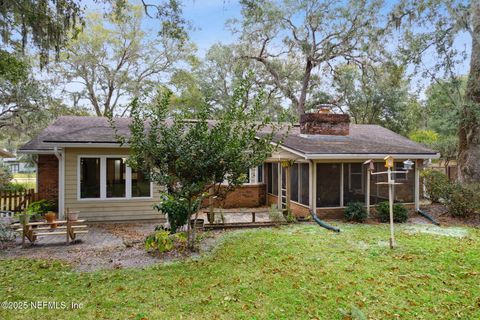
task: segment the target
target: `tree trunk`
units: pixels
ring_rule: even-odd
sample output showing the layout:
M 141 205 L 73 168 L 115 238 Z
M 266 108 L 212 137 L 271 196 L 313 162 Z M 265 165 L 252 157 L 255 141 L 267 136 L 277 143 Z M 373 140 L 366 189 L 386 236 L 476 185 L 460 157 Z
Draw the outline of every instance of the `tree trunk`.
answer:
M 464 183 L 480 182 L 480 120 L 479 116 L 480 112 L 480 42 L 477 37 L 480 33 L 480 2 L 473 0 L 472 5 L 471 19 L 473 32 L 472 37 L 472 49 L 469 76 L 467 86 L 465 104 L 461 113 L 459 132 L 458 176 L 460 181 Z
M 300 96 L 297 107 L 297 111 L 299 116 L 300 116 L 305 113 L 305 106 L 307 93 L 309 86 L 311 74 L 313 67 L 313 65 L 309 58 L 308 60 L 307 58 L 307 62 L 306 64 L 304 77 L 302 83 L 302 87 Z

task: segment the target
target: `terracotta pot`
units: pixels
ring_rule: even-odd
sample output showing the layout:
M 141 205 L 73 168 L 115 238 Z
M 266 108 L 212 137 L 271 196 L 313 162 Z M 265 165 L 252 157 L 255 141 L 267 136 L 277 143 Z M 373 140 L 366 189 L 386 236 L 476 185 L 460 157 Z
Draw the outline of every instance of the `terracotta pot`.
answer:
M 79 216 L 79 211 L 72 211 L 68 213 L 67 218 L 70 221 L 77 221 Z
M 56 213 L 51 211 L 50 211 L 45 214 L 45 218 L 47 222 L 47 223 L 51 223 L 51 227 L 54 228 L 58 225 L 52 223 L 55 221 L 56 217 Z

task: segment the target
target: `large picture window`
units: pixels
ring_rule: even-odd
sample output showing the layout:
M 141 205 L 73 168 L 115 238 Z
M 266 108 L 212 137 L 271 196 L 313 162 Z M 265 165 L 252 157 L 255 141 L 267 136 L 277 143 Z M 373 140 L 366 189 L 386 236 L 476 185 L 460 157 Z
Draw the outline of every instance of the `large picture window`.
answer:
M 107 190 L 106 194 L 108 198 L 121 198 L 125 197 L 126 193 L 126 167 L 124 158 L 106 158 L 107 174 L 107 180 L 106 178 L 107 186 Z
M 131 199 L 129 198 L 151 197 L 151 182 L 147 179 L 143 173 L 133 170 L 127 166 L 125 157 L 105 156 L 80 156 L 78 164 L 78 177 L 79 199 L 113 199 L 120 198 Z
M 80 163 L 80 192 L 81 198 L 100 198 L 100 158 L 81 158 Z

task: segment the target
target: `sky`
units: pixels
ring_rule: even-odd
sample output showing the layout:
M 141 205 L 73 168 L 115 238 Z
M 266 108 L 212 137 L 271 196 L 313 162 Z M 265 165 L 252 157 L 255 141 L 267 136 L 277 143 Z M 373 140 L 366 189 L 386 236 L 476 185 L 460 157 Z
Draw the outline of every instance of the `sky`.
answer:
M 240 18 L 240 6 L 237 1 L 229 0 L 186 0 L 184 3 L 184 17 L 192 22 L 193 29 L 190 34 L 192 41 L 197 44 L 199 51 L 199 55 L 203 56 L 210 46 L 218 42 L 225 43 L 233 43 L 233 38 L 232 33 L 226 28 L 225 24 L 229 19 L 236 18 Z

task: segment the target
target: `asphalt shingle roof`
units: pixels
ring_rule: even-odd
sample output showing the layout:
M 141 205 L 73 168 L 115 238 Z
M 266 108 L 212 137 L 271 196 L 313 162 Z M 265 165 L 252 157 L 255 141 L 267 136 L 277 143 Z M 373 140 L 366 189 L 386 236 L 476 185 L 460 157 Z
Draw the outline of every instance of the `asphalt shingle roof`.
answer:
M 303 154 L 430 154 L 434 155 L 436 152 L 378 125 L 363 125 L 351 124 L 349 136 L 302 135 L 298 126 L 291 128 L 288 136 L 284 138 L 282 145 Z M 19 151 L 34 150 L 51 150 L 53 145 L 45 143 L 79 143 L 116 143 L 115 135 L 107 118 L 66 116 L 59 118 L 36 137 L 22 147 Z M 128 125 L 132 122 L 130 118 L 116 118 L 115 122 L 119 134 L 128 137 L 129 133 Z M 276 139 L 280 139 L 280 135 L 277 135 Z

